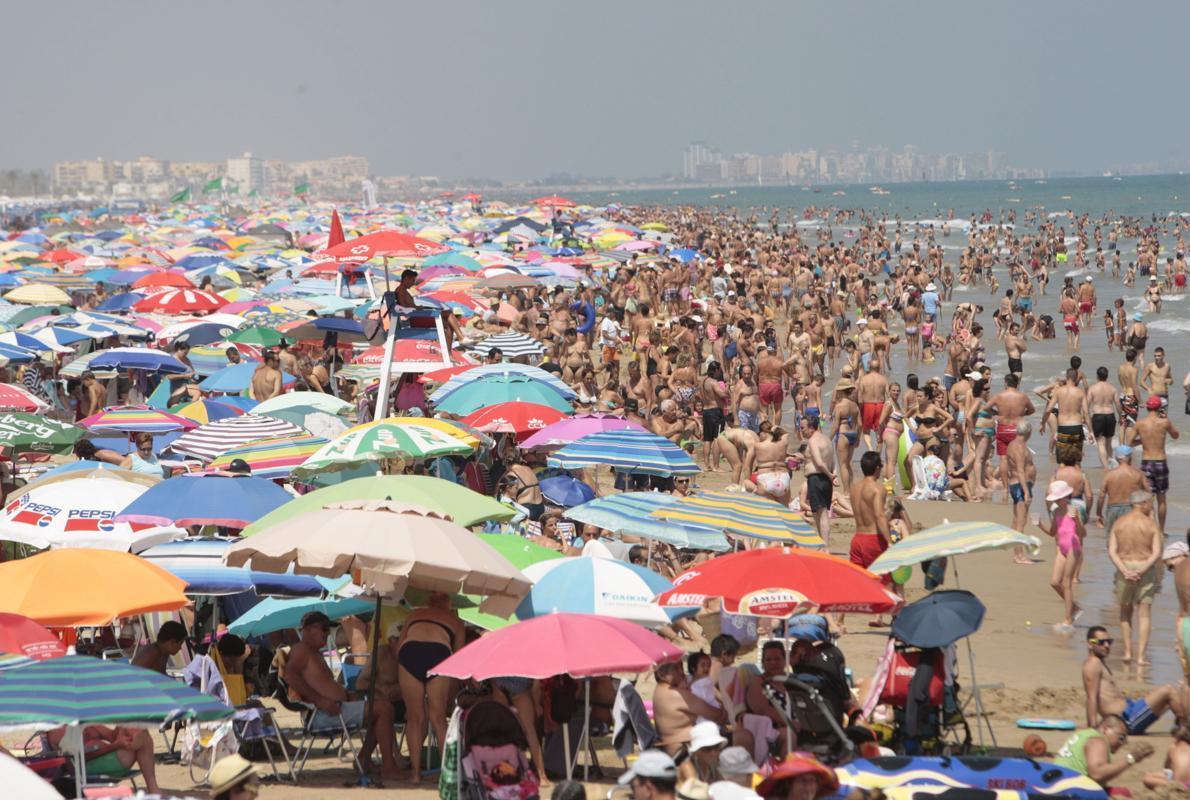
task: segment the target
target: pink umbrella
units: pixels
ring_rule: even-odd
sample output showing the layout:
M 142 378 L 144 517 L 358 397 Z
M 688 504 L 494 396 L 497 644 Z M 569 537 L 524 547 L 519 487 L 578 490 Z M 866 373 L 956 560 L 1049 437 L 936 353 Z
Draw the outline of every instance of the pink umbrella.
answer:
M 645 250 L 655 248 L 659 243 L 655 241 L 645 240 L 632 240 L 621 244 L 613 248 L 614 250 L 632 252 Z
M 486 680 L 490 678 L 510 676 L 539 679 L 566 673 L 574 677 L 602 676 L 620 672 L 637 673 L 651 669 L 660 663 L 677 660 L 684 654 L 681 649 L 635 623 L 599 615 L 555 613 L 522 621 L 485 635 L 442 662 L 430 672 L 462 679 Z
M 593 413 L 579 415 L 554 423 L 536 432 L 522 442 L 519 446 L 524 449 L 560 447 L 592 433 L 613 430 L 645 430 L 642 426 L 611 414 Z
M 466 275 L 470 273 L 460 267 L 451 265 L 433 265 L 419 271 L 419 280 L 426 281 L 438 277 L 448 275 Z

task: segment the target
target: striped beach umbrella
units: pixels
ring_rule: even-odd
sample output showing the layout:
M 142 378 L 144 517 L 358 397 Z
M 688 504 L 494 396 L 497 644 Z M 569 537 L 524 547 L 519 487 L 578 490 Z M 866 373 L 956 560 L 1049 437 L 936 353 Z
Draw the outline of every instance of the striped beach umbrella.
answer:
M 656 492 L 628 492 L 604 496 L 567 510 L 565 516 L 577 522 L 594 525 L 615 533 L 632 535 L 665 543 L 676 547 L 721 552 L 732 548 L 721 531 L 713 531 L 655 517 L 652 512 L 673 504 L 678 498 L 672 494 Z
M 275 418 L 251 414 L 244 414 L 203 425 L 184 434 L 172 443 L 169 448 L 172 452 L 204 461 L 210 461 L 230 449 L 244 445 L 250 442 L 271 437 L 304 435 L 305 431 L 297 425 Z
M 918 532 L 889 547 L 869 568 L 874 574 L 888 574 L 904 566 L 912 566 L 928 560 L 991 549 L 1002 549 L 1015 546 L 1022 546 L 1035 550 L 1041 546 L 1037 538 L 1000 524 L 982 521 L 946 523 Z
M 293 471 L 295 478 L 324 471 L 334 471 L 369 462 L 390 459 L 418 460 L 446 455 L 465 455 L 473 452 L 475 447 L 444 431 L 428 426 L 396 423 L 387 419 L 357 426 L 322 447 Z
M 547 465 L 564 469 L 580 469 L 603 464 L 623 473 L 657 475 L 661 476 L 697 474 L 700 470 L 689 454 L 666 438 L 647 431 L 615 430 L 592 434 L 563 447 L 548 458 Z
M 130 433 L 143 432 L 155 434 L 178 430 L 188 430 L 198 427 L 199 423 L 181 416 L 142 405 L 108 407 L 78 422 L 78 424 L 90 430 L 112 430 Z
M 147 296 L 132 307 L 135 311 L 143 313 L 154 313 L 175 314 L 216 311 L 229 302 L 217 294 L 203 290 L 188 289 L 171 289 Z
M 198 425 L 202 425 L 242 415 L 244 411 L 236 406 L 213 399 L 204 398 L 199 400 L 173 406 L 168 410 L 173 414 L 194 422 Z
M 275 479 L 288 477 L 293 468 L 301 464 L 328 442 L 328 439 L 310 435 L 272 437 L 254 441 L 227 451 L 217 457 L 208 464 L 208 471 L 229 470 L 232 461 L 240 459 L 247 463 L 255 477 Z
M 171 678 L 147 669 L 118 661 L 68 655 L 0 670 L 0 725 L 55 725 L 155 723 L 184 719 L 208 721 L 230 717 L 234 713 L 232 708 Z
M 189 538 L 155 545 L 139 553 L 140 557 L 149 561 L 186 582 L 187 595 L 225 595 L 254 590 L 258 596 L 304 597 L 321 595 L 326 589 L 320 580 L 310 576 L 263 572 L 240 567 L 229 567 L 223 564 L 222 556 L 233 540 L 222 538 Z
M 521 356 L 542 356 L 545 352 L 545 347 L 541 342 L 525 334 L 514 332 L 507 332 L 494 335 L 486 338 L 477 343 L 465 346 L 464 349 L 475 351 L 486 355 L 492 348 L 499 348 L 506 359 Z
M 247 362 L 258 362 L 263 360 L 259 348 L 241 343 L 222 345 L 207 345 L 191 347 L 188 357 L 195 373 L 204 377 L 212 375 L 229 366 L 226 350 L 232 347 L 238 350 L 243 360 Z
M 770 541 L 784 542 L 803 547 L 822 549 L 824 544 L 814 528 L 803 520 L 801 515 L 774 501 L 751 493 L 718 491 L 700 491 L 679 499 L 674 503 L 652 512 L 654 517 L 683 523 L 687 525 Z
M 522 568 L 522 572 L 534 584 L 528 595 L 517 608 L 516 615 L 521 620 L 558 612 L 596 614 L 633 622 L 649 628 L 661 627 L 672 622 L 670 614 L 653 602 L 654 597 L 673 588 L 673 584 L 660 575 L 645 568 L 610 558 L 581 556 L 543 561 Z

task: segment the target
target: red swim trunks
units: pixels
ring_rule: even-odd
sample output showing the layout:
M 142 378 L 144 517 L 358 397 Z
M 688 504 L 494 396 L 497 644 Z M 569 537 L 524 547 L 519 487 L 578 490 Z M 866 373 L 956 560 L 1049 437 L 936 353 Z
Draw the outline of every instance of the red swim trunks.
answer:
M 879 402 L 866 402 L 861 404 L 861 422 L 863 431 L 868 431 L 877 429 L 882 412 L 884 404 Z
M 763 405 L 774 406 L 780 406 L 783 401 L 784 394 L 782 389 L 782 385 L 779 381 L 775 382 L 766 381 L 759 384 L 758 391 L 758 395 L 760 400 Z
M 878 534 L 857 532 L 853 537 L 849 552 L 849 561 L 866 569 L 888 548 L 888 543 Z
M 1079 308 L 1082 313 L 1087 314 L 1091 313 L 1094 307 L 1093 303 L 1089 301 L 1081 301 L 1079 304 Z
M 1175 285 L 1181 287 L 1186 286 L 1186 274 L 1182 273 L 1178 273 L 1174 275 L 1173 281 Z
M 1008 446 L 1016 437 L 1016 425 L 997 425 L 995 433 L 996 443 L 996 451 L 998 456 L 1004 456 Z

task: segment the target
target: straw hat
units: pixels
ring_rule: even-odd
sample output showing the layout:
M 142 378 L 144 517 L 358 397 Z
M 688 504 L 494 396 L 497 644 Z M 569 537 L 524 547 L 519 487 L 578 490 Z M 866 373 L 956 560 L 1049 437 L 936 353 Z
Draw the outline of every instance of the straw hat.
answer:
M 258 773 L 254 765 L 241 756 L 234 754 L 225 757 L 217 762 L 211 770 L 209 777 L 211 795 L 216 796 L 221 793 L 225 792 Z
M 762 796 L 767 796 L 781 781 L 807 774 L 813 775 L 818 781 L 818 790 L 816 797 L 835 791 L 839 786 L 839 781 L 835 772 L 812 758 L 798 755 L 788 755 L 755 790 Z
M 835 392 L 851 390 L 855 388 L 853 381 L 848 378 L 843 378 L 835 385 Z

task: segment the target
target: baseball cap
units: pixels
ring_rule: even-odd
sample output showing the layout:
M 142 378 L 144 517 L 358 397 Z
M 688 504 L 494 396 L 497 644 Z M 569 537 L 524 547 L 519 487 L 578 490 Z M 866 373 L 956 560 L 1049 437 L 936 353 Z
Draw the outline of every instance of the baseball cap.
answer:
M 1114 448 L 1114 454 L 1117 459 L 1130 457 L 1134 449 L 1130 445 L 1120 444 Z
M 693 752 L 710 747 L 716 747 L 726 744 L 726 739 L 720 734 L 717 723 L 711 721 L 703 721 L 691 727 L 689 749 Z
M 1156 410 L 1162 408 L 1162 398 L 1156 395 L 1150 395 L 1146 401 L 1146 408 L 1149 410 Z
M 1168 561 L 1177 558 L 1190 556 L 1190 546 L 1185 542 L 1174 542 L 1165 548 L 1162 555 L 1162 561 Z
M 653 778 L 676 781 L 677 775 L 677 768 L 672 758 L 660 750 L 651 749 L 643 751 L 629 770 L 624 773 L 618 780 L 618 785 L 628 785 L 634 778 Z
M 739 746 L 726 747 L 720 752 L 718 761 L 720 773 L 724 775 L 739 775 L 752 774 L 758 772 L 759 768 L 752 758 L 747 749 Z

